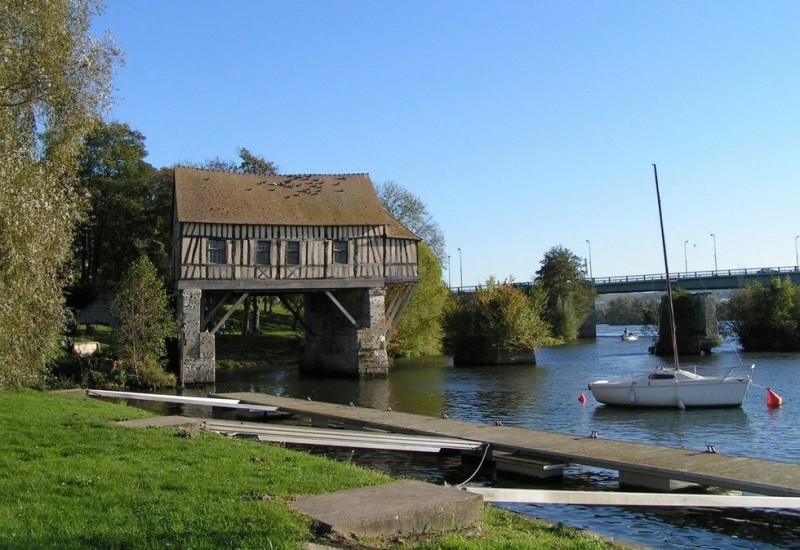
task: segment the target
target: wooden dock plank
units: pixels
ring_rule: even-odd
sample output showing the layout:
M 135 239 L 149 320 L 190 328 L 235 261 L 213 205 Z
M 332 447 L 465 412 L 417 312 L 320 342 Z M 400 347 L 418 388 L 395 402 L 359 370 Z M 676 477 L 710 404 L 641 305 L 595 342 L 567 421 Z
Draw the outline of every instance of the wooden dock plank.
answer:
M 517 451 L 555 461 L 660 476 L 671 479 L 767 495 L 784 496 L 800 496 L 800 465 L 759 459 L 727 456 L 721 453 L 707 453 L 705 449 L 689 450 L 537 431 L 509 426 L 483 425 L 464 421 L 423 416 L 395 411 L 387 411 L 245 392 L 219 395 L 219 396 L 256 404 L 275 406 L 282 410 L 300 415 L 329 419 L 400 433 L 454 437 L 490 443 L 496 450 L 512 452 Z

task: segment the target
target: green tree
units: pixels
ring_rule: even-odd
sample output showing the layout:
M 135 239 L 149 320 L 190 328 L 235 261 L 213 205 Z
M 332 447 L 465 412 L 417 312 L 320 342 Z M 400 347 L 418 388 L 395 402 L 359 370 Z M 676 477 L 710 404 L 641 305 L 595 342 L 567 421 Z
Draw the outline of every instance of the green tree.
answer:
M 794 285 L 789 277 L 782 280 L 774 276 L 767 288 L 756 282 L 732 297 L 729 306 L 733 330 L 744 350 L 800 350 L 800 287 Z
M 555 337 L 567 340 L 576 339 L 581 324 L 592 312 L 596 291 L 592 283 L 585 278 L 582 259 L 567 249 L 557 245 L 550 249 L 542 260 L 540 269 L 536 272 L 535 283 L 541 285 L 547 295 L 547 306 L 546 319 L 551 326 Z
M 79 178 L 81 187 L 89 198 L 90 208 L 88 217 L 78 228 L 75 243 L 75 258 L 79 268 L 81 285 L 92 285 L 98 282 L 117 283 L 130 266 L 141 254 L 153 252 L 153 260 L 163 264 L 155 231 L 163 225 L 153 213 L 156 196 L 153 183 L 157 173 L 144 159 L 147 154 L 142 134 L 121 123 L 101 124 L 88 135 L 80 162 Z
M 165 339 L 176 335 L 176 329 L 167 295 L 153 265 L 145 255 L 136 261 L 123 278 L 110 310 L 120 323 L 113 333 L 115 351 L 134 385 L 149 388 L 175 385 L 175 377 L 164 370 L 164 358 L 166 354 Z
M 424 242 L 419 244 L 419 259 L 420 281 L 415 290 L 414 294 L 389 346 L 389 350 L 393 355 L 402 356 L 436 355 L 442 352 L 442 335 L 441 314 L 449 296 L 449 291 L 441 279 L 442 269 L 438 259 Z
M 0 160 L 0 293 L 3 297 L 0 306 L 0 389 L 37 385 L 43 382 L 46 364 L 56 349 L 65 318 L 63 303 L 64 266 L 70 256 L 74 226 L 82 214 L 82 203 L 74 188 L 77 160 L 84 137 L 109 103 L 113 67 L 119 54 L 110 37 L 98 40 L 89 36 L 90 18 L 97 10 L 97 4 L 88 0 L 0 0 L 0 41 L 3 51 L 0 67 L 0 141 L 3 150 Z
M 425 204 L 422 200 L 398 184 L 392 181 L 387 181 L 375 187 L 379 198 L 389 213 L 406 227 L 426 242 L 441 264 L 446 266 L 445 239 L 444 235 L 438 224 L 434 221 Z
M 530 297 L 514 286 L 511 280 L 501 283 L 490 277 L 485 286 L 480 286 L 472 295 L 454 295 L 444 314 L 444 346 L 446 352 L 453 355 L 455 364 L 495 364 L 502 355 L 531 351 L 546 338 L 549 328 L 541 316 L 541 307 L 544 303 L 535 290 Z
M 181 164 L 187 166 L 193 166 L 199 168 L 210 170 L 254 174 L 273 175 L 278 173 L 278 166 L 264 157 L 256 154 L 241 146 L 237 151 L 240 161 L 225 160 L 218 157 L 206 160 L 204 163 L 196 163 L 190 162 Z

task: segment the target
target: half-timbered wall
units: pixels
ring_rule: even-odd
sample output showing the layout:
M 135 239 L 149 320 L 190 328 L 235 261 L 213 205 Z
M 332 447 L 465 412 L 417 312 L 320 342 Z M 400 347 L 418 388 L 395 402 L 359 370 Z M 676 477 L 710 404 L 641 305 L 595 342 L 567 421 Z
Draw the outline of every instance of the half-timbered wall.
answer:
M 182 223 L 176 246 L 176 262 L 179 279 L 231 280 L 236 279 L 263 280 L 290 279 L 398 278 L 406 279 L 418 277 L 416 240 L 386 238 L 382 226 L 267 226 Z M 225 263 L 214 263 L 209 260 L 209 239 L 225 240 Z M 334 262 L 334 241 L 347 242 L 347 263 Z M 269 263 L 260 263 L 256 261 L 258 241 L 269 242 Z M 297 264 L 287 263 L 287 248 L 298 247 Z

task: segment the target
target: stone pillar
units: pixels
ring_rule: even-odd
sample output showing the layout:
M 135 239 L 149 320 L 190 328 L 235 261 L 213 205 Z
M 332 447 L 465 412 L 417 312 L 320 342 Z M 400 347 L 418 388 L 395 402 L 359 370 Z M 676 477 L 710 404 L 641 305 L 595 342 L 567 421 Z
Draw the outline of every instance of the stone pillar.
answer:
M 178 292 L 177 311 L 180 328 L 179 342 L 180 352 L 180 379 L 181 385 L 197 383 L 215 383 L 215 336 L 207 332 L 201 332 L 202 314 L 202 291 L 198 289 L 183 289 Z
M 358 372 L 360 376 L 386 376 L 388 372 L 388 356 L 385 337 L 386 331 L 385 302 L 386 290 L 382 287 L 368 289 L 368 311 L 365 320 L 365 326 L 357 331 L 358 351 Z
M 721 344 L 721 340 L 715 305 L 711 293 L 695 293 L 673 297 L 673 302 L 675 317 L 677 347 L 680 355 L 697 355 L 710 353 L 712 348 Z M 672 349 L 671 330 L 669 318 L 668 298 L 665 294 L 661 301 L 659 331 L 659 338 L 652 350 L 655 355 L 672 355 Z
M 388 372 L 388 356 L 386 350 L 385 292 L 384 288 L 342 290 L 331 293 L 357 324 L 355 325 L 325 293 L 306 293 L 305 298 L 305 321 L 307 326 L 304 349 L 300 361 L 300 371 L 313 374 L 347 376 L 385 376 Z

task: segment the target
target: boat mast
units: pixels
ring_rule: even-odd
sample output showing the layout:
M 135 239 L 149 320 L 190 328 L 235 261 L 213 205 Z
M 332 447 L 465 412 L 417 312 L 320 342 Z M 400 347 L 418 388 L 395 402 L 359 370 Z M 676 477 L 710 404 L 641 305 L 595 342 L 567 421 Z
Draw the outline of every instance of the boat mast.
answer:
M 672 292 L 668 263 L 665 237 L 662 213 L 661 203 L 656 164 L 653 164 L 655 183 L 657 195 L 658 206 L 661 236 L 666 278 L 669 313 L 671 333 L 671 339 L 675 369 L 679 369 L 679 363 L 674 312 Z

